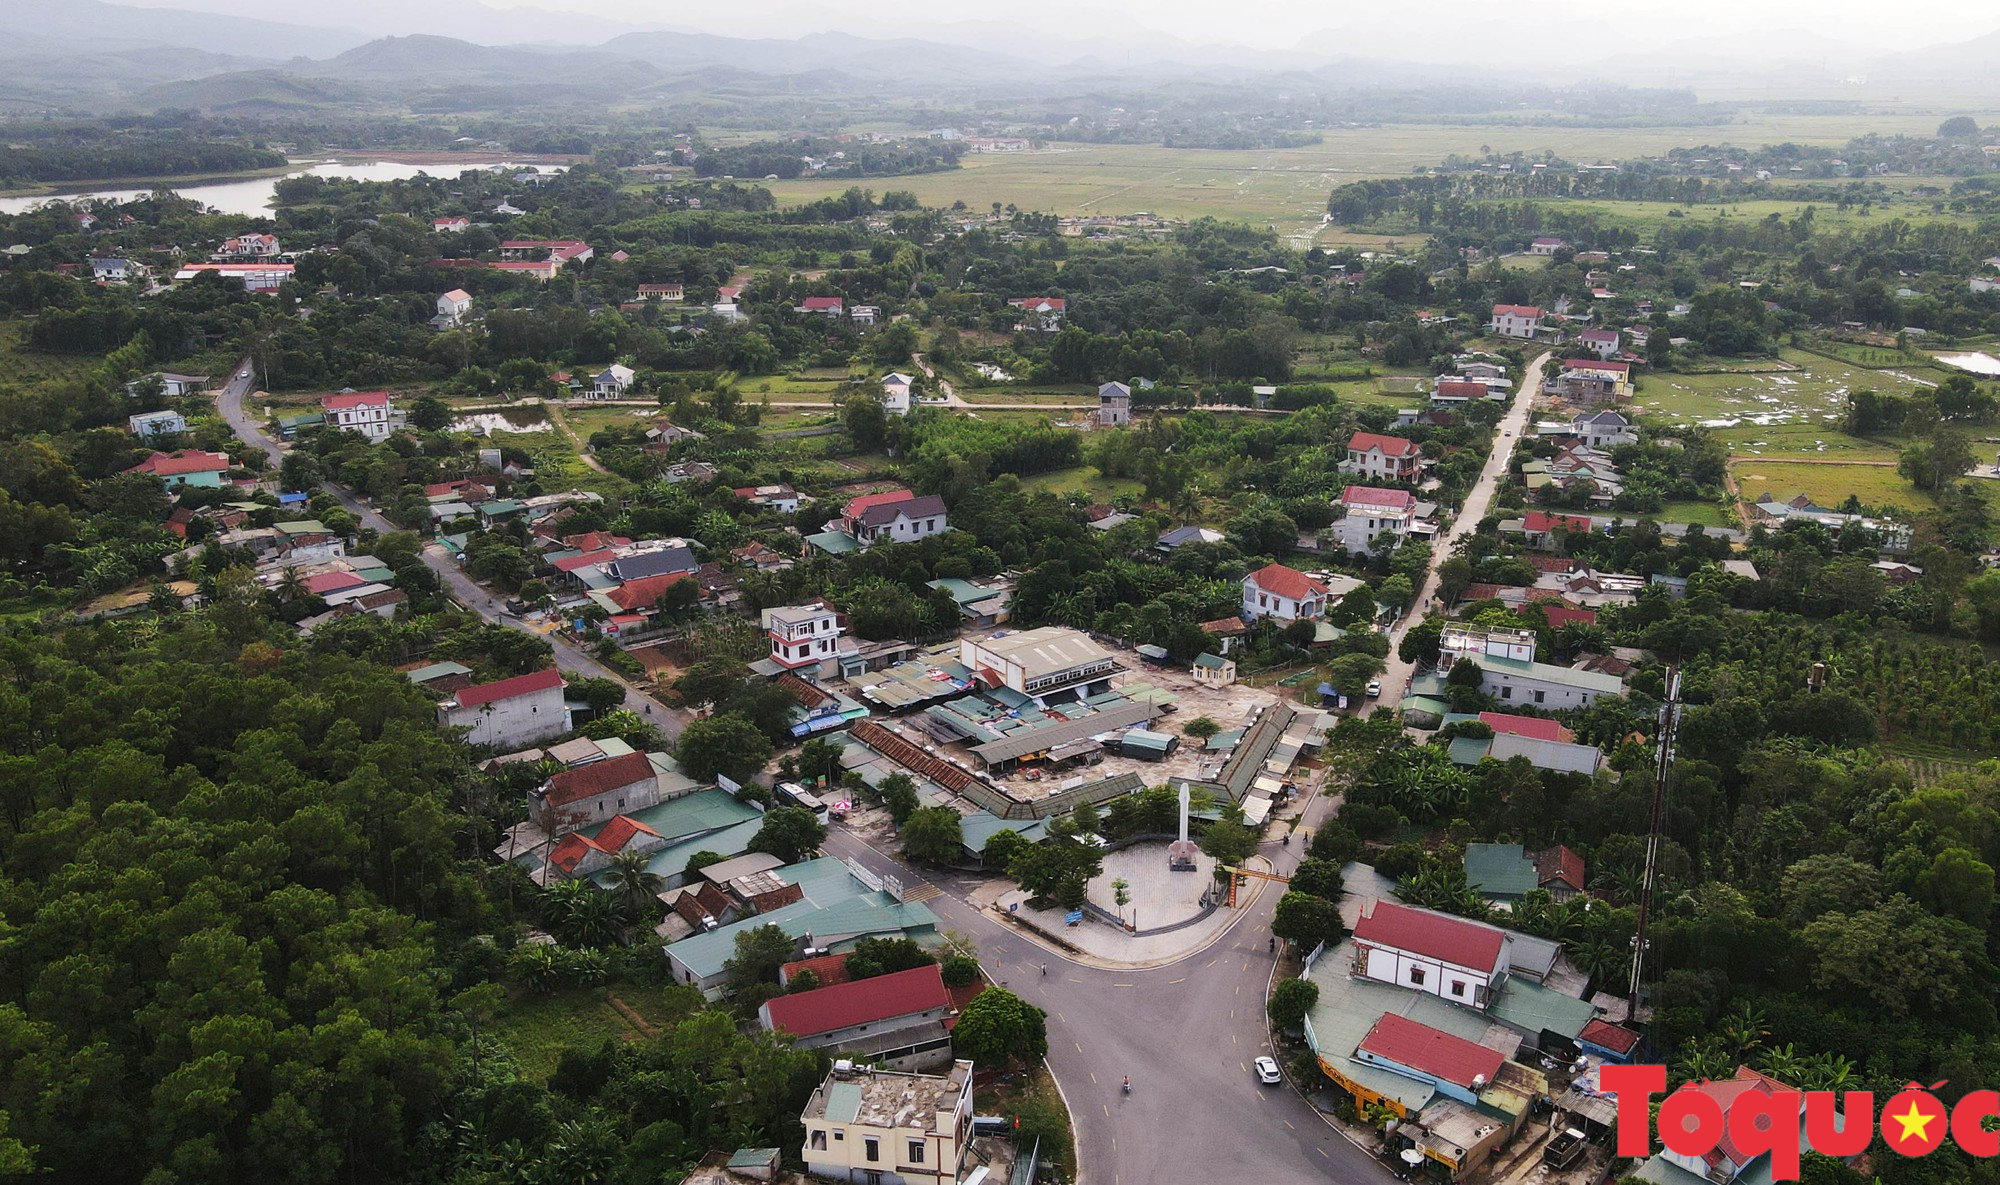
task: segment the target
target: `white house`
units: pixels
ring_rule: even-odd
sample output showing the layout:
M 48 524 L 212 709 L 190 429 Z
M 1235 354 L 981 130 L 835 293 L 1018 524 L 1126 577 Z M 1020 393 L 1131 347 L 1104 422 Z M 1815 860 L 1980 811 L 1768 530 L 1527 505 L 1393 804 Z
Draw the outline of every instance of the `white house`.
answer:
M 339 430 L 358 432 L 373 442 L 385 441 L 391 433 L 390 419 L 391 407 L 388 393 L 383 391 L 367 392 L 346 391 L 320 399 L 327 426 Z
M 1128 425 L 1131 417 L 1131 389 L 1127 384 L 1114 381 L 1102 384 L 1098 391 L 1099 404 L 1095 417 L 1097 425 L 1105 427 L 1116 427 Z
M 93 281 L 109 283 L 123 283 L 141 273 L 139 266 L 122 257 L 92 257 L 90 263 Z
M 1552 256 L 1558 250 L 1567 246 L 1566 240 L 1556 237 L 1537 237 L 1530 243 L 1530 254 L 1540 256 Z
M 563 695 L 564 685 L 560 671 L 553 668 L 490 683 L 463 688 L 438 705 L 438 722 L 441 727 L 467 729 L 466 743 L 513 751 L 568 731 L 571 726 Z
M 1412 481 L 1417 478 L 1421 461 L 1420 447 L 1408 439 L 1365 432 L 1356 432 L 1347 446 L 1347 459 L 1340 467 L 1342 471 L 1377 480 Z
M 960 1180 L 973 1132 L 973 1062 L 958 1059 L 947 1076 L 856 1069 L 840 1061 L 807 1102 L 801 1117 L 805 1133 L 803 1159 L 811 1176 L 861 1185 L 949 1185 Z
M 863 326 L 873 326 L 880 318 L 881 311 L 879 306 L 867 305 L 855 305 L 849 311 L 849 317 L 855 324 Z
M 824 600 L 816 600 L 803 605 L 768 608 L 762 612 L 762 624 L 769 640 L 771 661 L 789 672 L 804 668 L 830 666 L 841 654 L 845 622 L 842 615 Z M 850 640 L 845 648 L 851 651 L 857 648 Z
M 590 378 L 589 384 L 582 391 L 584 398 L 597 399 L 614 399 L 623 397 L 635 380 L 635 373 L 631 368 L 614 363 Z
M 1541 334 L 1543 311 L 1539 306 L 1494 305 L 1488 331 L 1501 336 L 1524 339 L 1532 339 Z
M 254 234 L 241 236 L 225 240 L 214 254 L 218 260 L 261 260 L 274 258 L 281 254 L 279 239 L 273 234 Z
M 1605 409 L 1594 412 L 1575 414 L 1569 431 L 1588 447 L 1603 449 L 1636 442 L 1638 438 L 1632 421 L 1622 413 L 1611 409 Z
M 176 435 L 186 431 L 186 424 L 183 416 L 177 411 L 169 409 L 132 415 L 128 419 L 128 429 L 131 434 L 142 439 L 150 439 L 167 435 Z
M 1364 978 L 1430 994 L 1453 1003 L 1484 1011 L 1511 967 L 1506 935 L 1501 930 L 1453 916 L 1378 899 L 1371 912 L 1357 920 L 1352 935 L 1355 951 L 1354 972 Z
M 882 377 L 882 404 L 887 415 L 907 416 L 912 408 L 912 387 L 914 380 L 911 376 L 896 371 Z
M 437 297 L 437 321 L 450 326 L 457 326 L 469 311 L 472 303 L 471 295 L 462 289 L 453 289 Z
M 1579 332 L 1578 341 L 1582 348 L 1595 354 L 1601 359 L 1610 359 L 1619 352 L 1621 344 L 1621 335 L 1617 330 L 1605 329 L 1586 329 Z
M 1050 333 L 1061 328 L 1066 314 L 1066 299 L 1050 297 L 1011 298 L 1008 302 L 1010 307 L 1020 310 L 1023 315 L 1022 325 Z
M 1327 585 L 1285 565 L 1272 563 L 1246 576 L 1242 581 L 1242 616 L 1252 621 L 1268 615 L 1284 622 L 1299 620 L 1317 620 L 1325 614 L 1330 598 L 1330 591 Z
M 1416 520 L 1414 496 L 1405 491 L 1361 486 L 1348 486 L 1340 501 L 1345 514 L 1332 525 L 1331 533 L 1350 554 L 1368 553 L 1376 536 L 1386 533 L 1394 536 L 1396 546 L 1409 533 Z
M 841 511 L 841 530 L 862 546 L 883 542 L 900 543 L 912 542 L 949 530 L 945 505 L 941 497 L 934 495 L 918 497 L 906 489 L 852 498 Z
M 470 224 L 469 219 L 463 216 L 447 216 L 433 219 L 433 230 L 437 233 L 463 233 L 469 229 Z

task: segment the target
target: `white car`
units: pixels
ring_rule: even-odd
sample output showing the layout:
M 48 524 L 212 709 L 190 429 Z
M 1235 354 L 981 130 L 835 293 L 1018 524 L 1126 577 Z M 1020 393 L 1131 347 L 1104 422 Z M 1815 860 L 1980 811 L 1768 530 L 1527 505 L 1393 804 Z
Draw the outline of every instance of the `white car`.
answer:
M 1382 692 L 1382 683 L 1378 680 L 1373 680 L 1368 683 L 1366 687 L 1366 696 L 1371 699 L 1376 699 L 1380 697 Z
M 1253 1066 L 1259 1082 L 1265 1085 L 1274 1085 L 1282 1083 L 1282 1077 L 1278 1065 L 1274 1059 L 1268 1056 L 1261 1056 L 1255 1059 Z
M 237 376 L 240 379 L 246 379 L 250 377 L 250 371 L 246 369 L 239 372 Z

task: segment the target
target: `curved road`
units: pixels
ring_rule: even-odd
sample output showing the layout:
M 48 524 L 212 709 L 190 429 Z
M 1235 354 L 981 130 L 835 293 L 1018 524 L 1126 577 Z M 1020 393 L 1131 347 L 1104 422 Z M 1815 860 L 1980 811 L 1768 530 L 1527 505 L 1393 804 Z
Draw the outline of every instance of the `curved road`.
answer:
M 974 939 L 986 974 L 1049 1013 L 1049 1064 L 1073 1113 L 1081 1172 L 1090 1185 L 1147 1185 L 1167 1181 L 1251 1181 L 1273 1183 L 1387 1183 L 1390 1171 L 1334 1130 L 1290 1087 L 1260 1086 L 1249 1068 L 1253 1058 L 1272 1052 L 1263 1008 L 1276 957 L 1268 951 L 1270 925 L 1281 886 L 1270 883 L 1214 945 L 1166 966 L 1145 970 L 1107 970 L 1070 961 L 964 899 L 977 879 L 939 878 L 943 895 L 924 902 L 949 927 Z M 917 885 L 925 878 L 840 828 L 830 834 L 824 850 Z M 1305 844 L 1282 846 L 1274 840 L 1260 849 L 1282 874 L 1295 867 Z M 1331 804 L 1317 796 L 1305 809 L 1309 823 L 1327 812 Z M 1129 1097 L 1119 1089 L 1125 1074 L 1135 1083 Z
M 488 621 L 535 634 L 551 644 L 557 668 L 576 676 L 611 678 L 626 688 L 626 707 L 656 725 L 670 743 L 678 739 L 685 716 L 633 688 L 624 678 L 566 639 L 529 630 L 525 623 L 507 613 L 501 599 L 472 580 L 443 549 L 433 544 L 422 549 L 422 561 L 434 572 L 452 600 Z M 287 450 L 265 432 L 261 424 L 245 410 L 245 400 L 252 387 L 250 362 L 246 357 L 218 393 L 217 408 L 238 438 L 248 445 L 264 451 L 274 466 Z M 383 533 L 402 530 L 379 515 L 345 487 L 328 481 L 323 487 L 366 526 Z

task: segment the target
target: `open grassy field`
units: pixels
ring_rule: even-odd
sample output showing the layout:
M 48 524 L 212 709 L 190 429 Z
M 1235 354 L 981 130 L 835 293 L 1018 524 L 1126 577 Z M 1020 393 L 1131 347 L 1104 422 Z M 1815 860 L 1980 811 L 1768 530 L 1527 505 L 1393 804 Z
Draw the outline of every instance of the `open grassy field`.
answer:
M 1081 466 L 1037 475 L 1022 480 L 1022 488 L 1029 492 L 1048 491 L 1060 494 L 1078 493 L 1090 497 L 1093 501 L 1108 502 L 1121 495 L 1139 496 L 1144 488 L 1137 479 L 1124 478 L 1103 478 L 1093 466 Z
M 1675 501 L 1664 504 L 1661 510 L 1652 516 L 1658 521 L 1697 524 L 1707 527 L 1737 527 L 1740 521 L 1714 501 Z
M 522 993 L 509 999 L 493 1023 L 493 1034 L 512 1051 L 529 1077 L 542 1080 L 554 1071 L 564 1049 L 596 1050 L 607 1040 L 637 1040 L 643 1036 L 641 1030 L 611 1004 L 604 988 L 548 995 Z
M 16 320 L 0 322 L 0 354 L 6 357 L 9 382 L 22 387 L 32 386 L 44 382 L 81 377 L 102 365 L 102 358 L 94 355 L 70 355 L 41 353 L 27 349 L 25 344 L 30 327 L 30 322 Z
M 1753 200 L 1720 205 L 1687 205 L 1671 202 L 1552 199 L 1536 201 L 1538 206 L 1570 215 L 1591 214 L 1606 227 L 1630 229 L 1645 237 L 1671 223 L 1726 221 L 1734 223 L 1760 221 L 1774 215 L 1788 221 L 1801 215 L 1809 205 L 1814 208 L 1814 223 L 1824 231 L 1856 231 L 1878 226 L 1900 217 L 1969 226 L 1978 223 L 1976 215 L 1933 212 L 1928 201 L 1879 205 L 1864 213 L 1858 206 L 1842 211 L 1825 202 L 1779 199 Z
M 1733 469 L 1743 500 L 1753 503 L 1766 490 L 1783 499 L 1803 492 L 1823 506 L 1837 506 L 1851 493 L 1868 505 L 1905 507 L 1916 511 L 1932 508 L 1932 500 L 1908 484 L 1892 465 L 1820 464 L 1751 458 L 1737 461 Z
M 1563 159 L 1590 162 L 1664 153 L 1671 148 L 1718 144 L 1757 145 L 1788 142 L 1834 146 L 1869 133 L 1934 135 L 1936 113 L 1885 112 L 1859 115 L 1781 115 L 1754 113 L 1717 125 L 1647 128 L 1580 128 L 1468 124 L 1455 126 L 1403 124 L 1326 129 L 1322 144 L 1293 149 L 1211 150 L 1142 145 L 1059 145 L 1043 151 L 1015 154 L 968 154 L 958 170 L 917 176 L 866 179 L 867 188 L 909 190 L 927 205 L 950 206 L 955 200 L 980 210 L 995 202 L 1062 214 L 1151 212 L 1176 219 L 1208 216 L 1271 226 L 1285 233 L 1304 233 L 1319 222 L 1330 188 L 1350 180 L 1406 174 L 1455 154 L 1477 155 L 1483 145 L 1499 154 L 1552 152 Z M 802 179 L 765 183 L 782 204 L 802 203 L 845 191 L 852 179 Z M 1773 202 L 1787 214 L 1797 203 Z M 1665 219 L 1665 204 L 1652 216 Z
M 1867 369 L 1789 348 L 1781 352 L 1781 358 L 1798 369 L 1779 372 L 1700 374 L 1649 373 L 1639 377 L 1633 407 L 1661 421 L 1676 423 L 1703 422 L 1715 427 L 1738 427 L 1761 427 L 1806 423 L 1830 425 L 1838 420 L 1849 391 L 1863 386 L 1885 393 L 1908 395 L 1925 384 L 1933 385 L 1944 376 L 1936 370 L 1914 366 L 1891 369 Z

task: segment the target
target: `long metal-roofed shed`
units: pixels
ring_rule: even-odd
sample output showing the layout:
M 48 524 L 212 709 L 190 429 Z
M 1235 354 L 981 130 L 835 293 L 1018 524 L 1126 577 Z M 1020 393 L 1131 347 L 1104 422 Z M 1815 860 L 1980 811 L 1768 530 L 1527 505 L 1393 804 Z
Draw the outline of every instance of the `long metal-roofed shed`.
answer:
M 1096 736 L 1117 729 L 1150 723 L 1158 714 L 1158 708 L 1151 703 L 1128 702 L 1062 722 L 1010 732 L 997 740 L 973 746 L 972 753 L 989 768 L 1006 766 L 1010 763 L 1041 755 L 1070 742 Z
M 1178 737 L 1140 728 L 1127 729 L 1120 739 L 1120 750 L 1124 755 L 1148 761 L 1165 761 L 1178 745 Z

